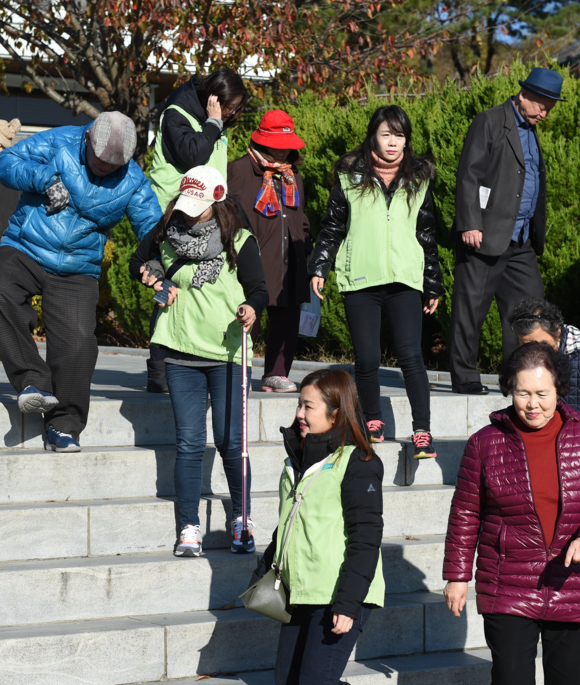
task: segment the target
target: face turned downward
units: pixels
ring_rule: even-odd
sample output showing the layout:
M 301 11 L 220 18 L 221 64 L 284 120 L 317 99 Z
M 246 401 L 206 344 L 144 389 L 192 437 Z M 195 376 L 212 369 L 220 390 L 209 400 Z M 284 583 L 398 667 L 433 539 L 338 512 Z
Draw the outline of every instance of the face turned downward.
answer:
M 513 391 L 514 408 L 519 418 L 530 428 L 539 429 L 545 426 L 552 418 L 556 410 L 558 396 L 552 375 L 545 367 L 538 367 L 533 369 L 518 371 Z
M 129 163 L 135 151 L 137 143 L 137 135 L 134 123 L 128 116 L 116 111 L 100 114 L 85 135 L 86 163 L 92 173 L 98 177 L 104 177 L 117 171 L 123 166 Z
M 533 341 L 517 348 L 504 363 L 499 379 L 500 387 L 505 396 L 511 395 L 513 399 L 513 407 L 519 419 L 530 428 L 538 430 L 547 425 L 557 409 L 558 398 L 566 396 L 570 388 L 570 365 L 566 355 L 562 355 L 549 343 Z
M 557 102 L 553 99 L 522 89 L 519 94 L 515 97 L 514 104 L 524 120 L 529 124 L 534 125 L 547 117 Z

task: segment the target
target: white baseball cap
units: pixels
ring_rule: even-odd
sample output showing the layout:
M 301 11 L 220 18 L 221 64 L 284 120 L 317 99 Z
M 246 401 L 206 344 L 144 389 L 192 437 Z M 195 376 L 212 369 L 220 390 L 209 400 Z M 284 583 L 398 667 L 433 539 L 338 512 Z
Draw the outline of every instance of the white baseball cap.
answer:
M 173 211 L 179 210 L 191 217 L 197 217 L 216 202 L 221 202 L 226 199 L 227 185 L 223 176 L 218 170 L 208 166 L 198 166 L 191 169 L 183 176 L 180 186 L 180 194 Z

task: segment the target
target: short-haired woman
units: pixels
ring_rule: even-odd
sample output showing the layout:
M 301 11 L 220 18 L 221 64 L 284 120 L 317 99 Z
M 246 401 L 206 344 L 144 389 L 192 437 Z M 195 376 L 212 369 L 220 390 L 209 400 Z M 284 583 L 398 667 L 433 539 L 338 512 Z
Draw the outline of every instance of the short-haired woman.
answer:
M 208 166 L 198 166 L 188 171 L 181 184 L 181 193 L 171 202 L 159 224 L 143 240 L 131 259 L 130 273 L 148 286 L 160 291 L 164 272 L 178 287 L 171 287 L 169 299 L 157 319 L 152 341 L 166 352 L 167 378 L 176 427 L 175 485 L 181 533 L 174 552 L 177 557 L 201 556 L 203 538 L 199 520 L 203 459 L 206 446 L 206 409 L 211 402 L 214 441 L 222 459 L 232 502 L 231 527 L 233 553 L 252 553 L 255 549 L 253 535 L 247 543 L 241 540 L 242 518 L 242 422 L 241 323 L 248 331 L 267 303 L 268 297 L 256 239 L 241 227 L 235 201 L 227 196 L 227 185 L 220 172 Z M 252 533 L 253 523 L 248 518 L 248 530 Z M 240 305 L 244 310 L 243 315 L 236 317 Z
M 471 436 L 462 459 L 451 509 L 446 540 L 443 576 L 448 582 L 444 592 L 449 609 L 458 617 L 466 602 L 476 548 L 477 552 L 476 590 L 478 612 L 483 615 L 486 640 L 493 656 L 492 685 L 534 685 L 538 639 L 542 641 L 545 685 L 561 685 L 578 681 L 580 670 L 580 464 L 580 414 L 557 398 L 566 394 L 569 384 L 569 360 L 546 343 L 531 342 L 516 349 L 504 365 L 500 378 L 502 392 L 513 397 L 513 406 L 491 414 L 491 424 Z
M 300 319 L 300 304 L 310 301 L 310 290 L 307 269 L 307 258 L 313 248 L 309 236 L 309 222 L 304 212 L 305 201 L 303 182 L 297 166 L 303 161 L 299 152 L 305 144 L 296 134 L 292 117 L 282 110 L 270 110 L 262 116 L 258 129 L 253 132 L 247 154 L 228 165 L 228 182 L 230 194 L 241 204 L 252 232 L 258 240 L 268 290 L 270 297 L 268 308 L 269 329 L 266 344 L 263 375 L 261 385 L 262 391 L 279 393 L 294 392 L 298 389 L 288 377 L 295 355 L 298 339 Z M 251 329 L 254 343 L 259 333 L 260 320 Z
M 431 163 L 414 155 L 411 146 L 412 129 L 410 120 L 402 108 L 392 105 L 377 109 L 370 120 L 365 140 L 359 147 L 339 159 L 335 168 L 335 180 L 309 269 L 313 290 L 319 297 L 335 258 L 338 289 L 344 296 L 346 314 L 355 352 L 355 379 L 371 439 L 380 443 L 384 438 L 378 373 L 381 359 L 380 338 L 381 312 L 386 312 L 393 339 L 396 356 L 401 367 L 412 412 L 415 459 L 436 456 L 430 429 L 430 401 L 429 384 L 421 349 L 422 312 L 433 314 L 443 291 L 435 233 L 434 205 L 429 186 L 435 172 Z M 426 300 L 422 307 L 421 292 Z
M 353 648 L 374 607 L 383 607 L 385 588 L 380 550 L 383 529 L 382 508 L 383 467 L 359 425 L 362 421 L 359 408 L 356 387 L 350 375 L 343 370 L 320 370 L 310 374 L 302 381 L 295 422 L 290 428 L 282 428 L 287 456 L 280 480 L 280 522 L 251 582 L 256 582 L 273 564 L 282 569 L 282 578 L 289 589 L 289 601 L 293 608 L 291 621 L 281 627 L 275 672 L 275 685 L 333 685 L 339 682 Z M 284 542 L 295 497 L 303 492 L 303 504 L 299 509 L 286 547 Z
M 532 341 L 545 342 L 561 353 L 567 355 L 570 363 L 570 388 L 564 400 L 576 410 L 580 410 L 580 330 L 573 326 L 564 324 L 564 319 L 560 309 L 555 305 L 546 301 L 535 298 L 526 298 L 517 303 L 511 311 L 508 317 L 508 321 L 513 331 L 517 335 L 520 346 Z

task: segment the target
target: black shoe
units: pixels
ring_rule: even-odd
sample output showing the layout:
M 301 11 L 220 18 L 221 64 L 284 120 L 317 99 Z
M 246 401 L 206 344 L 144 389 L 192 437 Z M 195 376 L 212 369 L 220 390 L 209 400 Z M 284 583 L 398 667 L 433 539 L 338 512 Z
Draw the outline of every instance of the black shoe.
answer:
M 166 362 L 163 360 L 155 360 L 147 359 L 147 371 L 148 375 L 147 388 L 147 392 L 156 393 L 169 393 L 166 376 Z
M 458 394 L 481 395 L 486 395 L 490 393 L 489 388 L 481 383 L 482 382 L 473 381 L 469 382 L 452 386 L 452 392 Z
M 412 441 L 414 448 L 414 460 L 429 458 L 436 458 L 437 454 L 433 444 L 433 439 L 431 433 L 427 431 L 418 430 L 413 432 Z

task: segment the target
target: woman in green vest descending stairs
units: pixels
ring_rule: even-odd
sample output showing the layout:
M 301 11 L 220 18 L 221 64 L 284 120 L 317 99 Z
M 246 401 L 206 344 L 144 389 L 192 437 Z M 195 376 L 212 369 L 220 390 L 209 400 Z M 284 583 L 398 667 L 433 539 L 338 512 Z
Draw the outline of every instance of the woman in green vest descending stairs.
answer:
M 151 184 L 163 211 L 178 194 L 181 181 L 187 170 L 197 166 L 206 165 L 217 169 L 227 181 L 227 131 L 239 117 L 249 96 L 240 76 L 230 69 L 219 69 L 203 78 L 194 75 L 170 95 L 160 120 L 155 144 L 153 165 L 151 171 Z M 164 355 L 156 346 L 151 345 L 151 358 L 147 361 L 148 371 L 148 392 L 167 392 Z M 155 307 L 152 315 L 151 330 L 153 330 L 159 310 Z
M 180 196 L 170 203 L 162 220 L 144 239 L 131 260 L 130 271 L 134 277 L 159 291 L 165 275 L 178 286 L 170 288 L 170 298 L 158 317 L 152 341 L 166 352 L 167 377 L 176 427 L 175 485 L 181 532 L 175 551 L 176 556 L 199 556 L 203 550 L 199 513 L 201 494 L 203 456 L 206 448 L 206 412 L 209 398 L 211 402 L 214 442 L 222 459 L 232 502 L 230 523 L 232 539 L 231 552 L 243 554 L 255 551 L 252 520 L 248 518 L 249 542 L 241 542 L 242 514 L 242 381 L 241 364 L 242 324 L 248 331 L 269 300 L 256 238 L 241 227 L 235 201 L 227 196 L 227 184 L 219 171 L 207 166 L 199 166 L 188 171 L 182 179 Z M 248 477 L 248 515 L 250 511 L 250 481 Z M 244 306 L 244 315 L 236 318 L 239 306 Z M 251 366 L 251 341 L 248 346 Z
M 338 685 L 352 650 L 373 609 L 384 605 L 385 587 L 380 550 L 383 531 L 382 492 L 383 466 L 361 429 L 362 421 L 355 384 L 347 372 L 340 370 L 322 370 L 309 374 L 302 382 L 295 423 L 289 428 L 282 428 L 287 457 L 280 481 L 279 525 L 249 584 L 254 585 L 274 564 L 281 571 L 282 579 L 288 589 L 292 615 L 290 622 L 281 628 L 276 664 L 275 685 Z M 294 504 L 304 494 L 292 526 L 289 517 Z
M 401 367 L 412 412 L 415 458 L 436 457 L 430 430 L 430 399 L 429 384 L 421 349 L 422 312 L 433 314 L 443 291 L 435 234 L 434 203 L 428 186 L 435 172 L 429 161 L 415 157 L 411 148 L 411 124 L 404 110 L 397 106 L 380 107 L 371 118 L 364 144 L 340 158 L 335 167 L 336 179 L 309 267 L 313 291 L 319 296 L 334 261 L 339 292 L 344 293 L 345 310 L 355 352 L 355 378 L 369 433 L 373 442 L 382 442 L 384 426 L 380 403 L 379 367 L 381 358 L 380 339 L 381 313 L 386 312 L 393 339 L 396 356 Z M 421 291 L 426 299 L 422 307 Z

